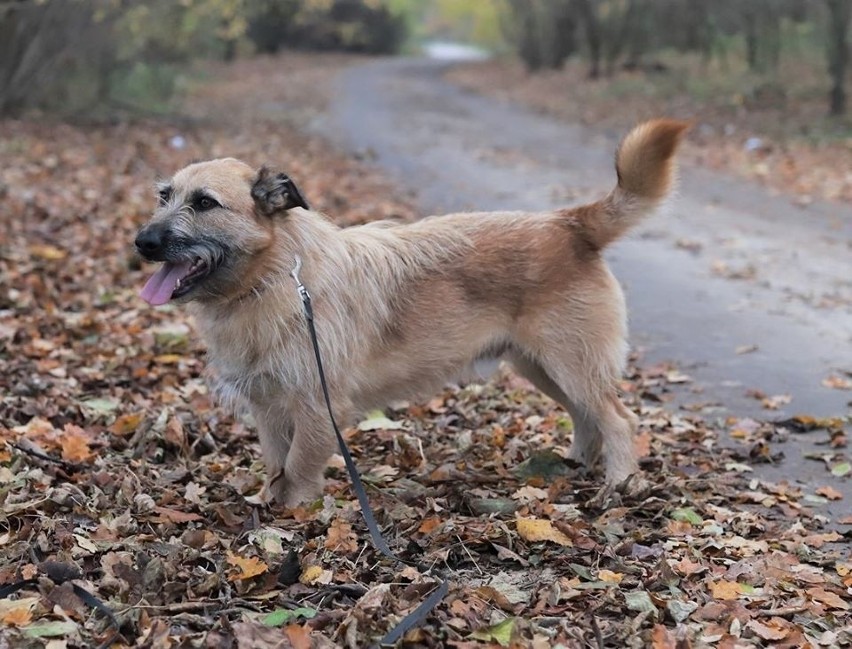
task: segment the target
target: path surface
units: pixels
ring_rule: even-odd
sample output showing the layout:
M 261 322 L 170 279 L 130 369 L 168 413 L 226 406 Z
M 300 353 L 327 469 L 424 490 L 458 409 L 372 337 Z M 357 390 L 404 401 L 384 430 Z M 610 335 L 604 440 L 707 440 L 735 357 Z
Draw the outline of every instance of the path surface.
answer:
M 628 295 L 632 345 L 644 353 L 643 364 L 673 361 L 703 392 L 684 392 L 680 402 L 710 404 L 704 414 L 782 418 L 797 413 L 824 416 L 847 415 L 852 392 L 823 387 L 820 382 L 833 373 L 852 370 L 852 207 L 814 204 L 803 209 L 746 182 L 697 169 L 684 169 L 678 199 L 663 213 L 651 219 L 631 237 L 614 245 L 607 254 Z M 606 192 L 614 183 L 613 152 L 620 134 L 599 134 L 455 88 L 441 78 L 446 64 L 419 58 L 378 61 L 349 69 L 343 74 L 331 112 L 317 127 L 346 148 L 372 158 L 404 187 L 413 190 L 425 214 L 470 209 L 546 209 L 585 201 Z M 829 483 L 846 494 L 831 510 L 848 512 L 852 498 L 852 481 L 833 479 L 820 462 L 803 459 L 804 453 L 827 449 L 812 442 L 825 439 L 824 432 L 796 436 L 780 447 L 787 457 L 781 465 L 761 470 L 768 479 L 790 478 L 803 482 L 808 490 Z M 775 413 L 763 409 L 760 402 L 744 394 L 751 387 L 772 395 L 791 394 L 792 402 Z M 737 354 L 737 349 L 755 345 L 757 351 Z

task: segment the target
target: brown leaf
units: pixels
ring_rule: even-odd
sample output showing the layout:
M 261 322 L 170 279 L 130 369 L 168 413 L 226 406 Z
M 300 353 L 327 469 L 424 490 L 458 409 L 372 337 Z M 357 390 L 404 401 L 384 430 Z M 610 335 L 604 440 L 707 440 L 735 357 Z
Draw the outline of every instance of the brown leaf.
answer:
M 312 645 L 310 636 L 311 628 L 307 625 L 289 624 L 285 629 L 285 633 L 293 649 L 311 649 Z
M 437 528 L 444 520 L 437 516 L 433 516 L 424 520 L 421 524 L 418 529 L 419 532 L 425 534 L 429 534 Z
M 155 506 L 152 511 L 160 515 L 158 522 L 184 523 L 202 520 L 202 516 L 198 514 L 189 512 L 185 512 L 161 506 Z
M 77 463 L 89 462 L 94 456 L 89 445 L 89 435 L 84 432 L 80 427 L 70 424 L 66 424 L 60 442 L 62 450 L 62 459 L 68 462 Z
M 656 624 L 653 629 L 651 635 L 652 649 L 676 649 L 677 645 L 674 635 L 664 626 L 660 624 Z
M 843 494 L 832 486 L 828 485 L 818 488 L 816 491 L 817 494 L 825 497 L 831 500 L 839 500 L 843 498 Z
M 741 585 L 736 582 L 724 580 L 709 583 L 712 596 L 716 599 L 727 600 L 736 600 L 742 592 Z
M 358 550 L 358 540 L 357 536 L 353 531 L 351 524 L 339 518 L 334 520 L 328 530 L 324 546 L 328 550 L 349 554 Z
M 820 588 L 811 588 L 806 591 L 809 596 L 814 600 L 824 604 L 831 608 L 844 611 L 849 610 L 850 604 L 845 599 L 833 592 Z
M 649 431 L 642 431 L 633 438 L 634 446 L 637 456 L 641 458 L 650 456 L 651 452 L 651 435 Z
M 762 623 L 756 619 L 752 619 L 746 624 L 746 628 L 751 630 L 762 639 L 767 640 L 781 640 L 785 638 L 789 635 L 790 631 L 789 629 L 781 628 L 775 625 L 771 626 L 767 624 Z

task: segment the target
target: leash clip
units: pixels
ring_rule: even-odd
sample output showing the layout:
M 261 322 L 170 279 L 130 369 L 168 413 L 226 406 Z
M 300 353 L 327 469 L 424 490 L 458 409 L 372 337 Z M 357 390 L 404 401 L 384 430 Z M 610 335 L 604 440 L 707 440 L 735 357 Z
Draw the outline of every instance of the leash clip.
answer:
M 307 289 L 301 281 L 299 275 L 299 273 L 302 267 L 302 260 L 299 255 L 295 255 L 295 264 L 293 268 L 290 272 L 291 277 L 293 278 L 297 286 L 297 289 L 304 305 L 309 304 L 311 299 Z

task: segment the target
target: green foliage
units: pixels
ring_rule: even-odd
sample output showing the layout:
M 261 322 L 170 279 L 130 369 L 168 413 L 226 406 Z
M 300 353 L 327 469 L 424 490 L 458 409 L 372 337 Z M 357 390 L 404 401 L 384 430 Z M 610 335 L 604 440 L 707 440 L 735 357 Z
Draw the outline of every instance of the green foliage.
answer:
M 0 113 L 15 113 L 30 107 L 78 111 L 118 104 L 142 105 L 148 109 L 165 107 L 176 87 L 181 66 L 196 59 L 215 58 L 230 59 L 253 46 L 261 52 L 272 52 L 281 47 L 380 53 L 397 52 L 405 36 L 409 8 L 400 0 L 390 3 L 377 0 L 26 0 L 0 4 Z
M 410 9 L 400 2 L 395 2 L 393 9 L 389 3 L 376 0 L 261 0 L 252 5 L 248 36 L 260 52 L 272 53 L 283 47 L 310 50 L 331 50 L 378 54 L 389 54 L 397 52 L 401 47 L 407 31 L 406 13 Z

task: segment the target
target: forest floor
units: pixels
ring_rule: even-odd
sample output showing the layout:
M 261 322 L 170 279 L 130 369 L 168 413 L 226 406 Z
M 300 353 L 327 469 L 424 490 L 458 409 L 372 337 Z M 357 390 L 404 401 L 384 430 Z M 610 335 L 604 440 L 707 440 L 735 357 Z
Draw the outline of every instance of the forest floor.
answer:
M 385 217 L 416 218 L 410 197 L 365 163 L 339 152 L 305 126 L 327 108 L 333 80 L 349 58 L 289 56 L 211 67 L 186 99 L 183 112 L 170 118 L 72 126 L 43 119 L 0 121 L 0 232 L 0 501 L 0 585 L 34 580 L 0 602 L 0 647 L 293 647 L 368 646 L 422 600 L 435 585 L 427 567 L 445 570 L 451 591 L 421 627 L 407 634 L 406 646 L 437 647 L 631 647 L 844 646 L 850 639 L 852 568 L 844 535 L 852 517 L 829 519 L 817 506 L 844 496 L 827 482 L 815 492 L 754 477 L 754 465 L 774 461 L 778 441 L 805 431 L 820 437 L 831 473 L 838 477 L 851 472 L 842 420 L 799 417 L 773 423 L 744 418 L 712 420 L 690 411 L 673 412 L 663 404 L 690 379 L 670 366 L 632 367 L 622 385 L 627 402 L 643 419 L 636 445 L 651 487 L 635 497 L 615 496 L 606 510 L 588 505 L 600 482 L 566 462 L 572 427 L 568 416 L 518 378 L 506 373 L 484 385 L 450 387 L 426 403 L 398 403 L 345 432 L 393 550 L 419 567 L 395 566 L 372 548 L 340 460 L 331 462 L 324 499 L 293 510 L 266 506 L 258 497 L 265 473 L 255 432 L 211 403 L 203 379 L 203 350 L 182 308 L 149 308 L 136 296 L 149 272 L 132 252 L 133 235 L 154 205 L 153 182 L 195 159 L 234 154 L 256 164 L 272 161 L 295 177 L 310 202 L 346 226 Z
M 695 122 L 684 149 L 684 159 L 691 164 L 735 174 L 792 195 L 798 204 L 807 205 L 816 198 L 852 202 L 852 117 L 827 118 L 827 89 L 829 85 L 822 60 L 784 60 L 774 79 L 749 72 L 736 61 L 703 65 L 697 57 L 688 54 L 660 58 L 665 71 L 651 72 L 618 70 L 612 75 L 589 81 L 587 63 L 570 60 L 562 70 L 529 74 L 519 61 L 504 59 L 458 65 L 450 71 L 447 78 L 465 88 L 525 105 L 557 118 L 599 129 L 621 132 L 639 120 L 665 115 Z

